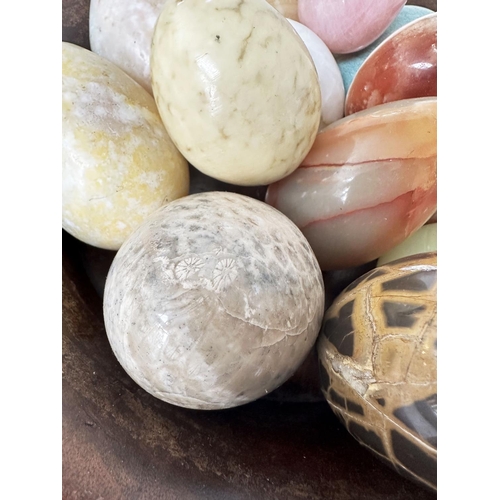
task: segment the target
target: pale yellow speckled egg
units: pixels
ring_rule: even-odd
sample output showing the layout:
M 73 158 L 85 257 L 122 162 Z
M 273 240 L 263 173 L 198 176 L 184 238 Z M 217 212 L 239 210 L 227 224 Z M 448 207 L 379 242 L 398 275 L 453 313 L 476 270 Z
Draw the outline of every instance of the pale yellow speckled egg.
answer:
M 187 162 L 172 142 L 164 127 L 152 96 L 114 64 L 88 50 L 70 43 L 62 42 L 62 225 L 65 230 L 83 242 L 105 249 L 117 250 L 132 231 L 151 213 L 166 203 L 189 194 L 189 172 Z
M 155 26 L 151 50 L 151 73 L 153 93 L 162 119 L 172 139 L 186 159 L 204 173 L 219 180 L 239 185 L 265 185 L 283 178 L 295 170 L 312 146 L 320 124 L 321 100 L 318 78 L 314 64 L 305 45 L 287 20 L 264 0 L 167 0 Z

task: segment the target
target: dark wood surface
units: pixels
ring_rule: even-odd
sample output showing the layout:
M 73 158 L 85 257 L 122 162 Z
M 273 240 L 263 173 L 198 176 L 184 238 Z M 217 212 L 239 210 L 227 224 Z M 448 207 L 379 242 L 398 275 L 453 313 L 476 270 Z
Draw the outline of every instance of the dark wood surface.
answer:
M 173 499 L 241 500 L 248 499 L 431 500 L 437 495 L 404 479 L 380 462 L 350 436 L 314 389 L 298 380 L 296 387 L 290 382 L 277 395 L 241 407 L 222 411 L 195 411 L 169 405 L 149 395 L 132 381 L 117 362 L 108 343 L 103 323 L 101 295 L 106 273 L 114 254 L 87 246 L 63 232 L 62 265 L 62 348 L 63 364 L 62 391 L 62 489 L 64 500 Z M 62 39 L 88 48 L 88 0 L 62 0 Z M 325 275 L 328 301 L 364 269 Z M 436 1 L 409 2 L 436 9 Z M 308 403 L 303 390 L 313 395 Z

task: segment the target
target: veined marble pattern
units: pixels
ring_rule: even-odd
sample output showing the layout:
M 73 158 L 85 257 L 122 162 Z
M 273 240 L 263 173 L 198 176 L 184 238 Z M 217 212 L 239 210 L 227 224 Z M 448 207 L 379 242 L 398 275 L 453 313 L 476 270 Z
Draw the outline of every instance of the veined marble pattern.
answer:
M 321 115 L 321 98 L 317 72 L 307 49 L 289 22 L 267 3 L 256 0 L 221 0 L 215 3 L 204 0 L 185 0 L 181 2 L 168 2 L 159 17 L 153 38 L 151 64 L 153 92 L 163 121 L 175 144 L 192 165 L 204 173 L 219 180 L 239 185 L 266 185 L 291 173 L 296 169 L 311 147 L 319 127 Z

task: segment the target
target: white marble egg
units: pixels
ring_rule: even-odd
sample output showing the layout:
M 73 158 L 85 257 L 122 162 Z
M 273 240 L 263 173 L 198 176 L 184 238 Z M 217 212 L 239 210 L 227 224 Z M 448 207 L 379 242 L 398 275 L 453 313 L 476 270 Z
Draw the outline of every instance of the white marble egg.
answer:
M 273 391 L 290 377 L 302 363 L 313 346 L 320 328 L 324 310 L 324 288 L 321 271 L 309 244 L 297 227 L 284 215 L 262 202 L 236 193 L 211 192 L 187 196 L 163 207 L 147 218 L 118 251 L 108 274 L 104 295 L 104 321 L 109 341 L 118 360 L 133 380 L 149 393 L 170 404 L 197 409 L 221 409 L 245 404 Z
M 318 75 L 321 92 L 321 100 L 322 104 L 320 129 L 344 117 L 345 92 L 343 80 L 339 67 L 333 55 L 330 50 L 322 40 L 310 29 L 304 25 L 289 18 L 288 20 L 301 38 L 309 51 L 315 65 Z
M 151 93 L 150 59 L 151 45 L 155 23 L 166 0 L 91 0 L 89 10 L 89 36 L 91 50 L 114 63 Z
M 117 250 L 129 234 L 151 213 L 165 203 L 189 194 L 189 172 L 187 163 L 170 139 L 159 116 L 154 100 L 148 92 L 114 64 L 86 49 L 63 41 L 62 46 L 62 227 L 73 236 L 86 243 L 103 249 Z
M 288 21 L 264 0 L 185 0 L 181 1 L 167 0 L 157 22 L 153 37 L 151 53 L 151 72 L 153 93 L 162 119 L 173 141 L 191 164 L 204 173 L 219 180 L 238 185 L 266 185 L 287 176 L 297 168 L 313 144 L 321 120 L 321 97 L 317 73 L 308 50 Z

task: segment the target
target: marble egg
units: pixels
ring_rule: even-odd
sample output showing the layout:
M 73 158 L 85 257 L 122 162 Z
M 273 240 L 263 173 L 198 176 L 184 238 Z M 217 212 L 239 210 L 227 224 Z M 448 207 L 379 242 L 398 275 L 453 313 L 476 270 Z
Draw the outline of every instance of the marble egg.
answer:
M 318 75 L 321 93 L 321 129 L 344 116 L 345 92 L 341 73 L 333 55 L 325 44 L 315 33 L 305 26 L 298 22 L 291 19 L 288 19 L 291 24 L 301 38 L 309 51 L 315 65 Z
M 187 196 L 162 207 L 144 221 L 117 252 L 106 281 L 103 306 L 106 331 L 115 356 L 133 380 L 149 393 L 168 403 L 194 409 L 221 409 L 241 405 L 268 394 L 290 378 L 306 358 L 317 338 L 324 312 L 324 286 L 319 266 L 309 244 L 294 224 L 282 214 L 265 203 L 236 193 L 212 192 Z
M 287 20 L 264 0 L 225 0 L 217 2 L 206 0 L 168 0 L 156 23 L 151 50 L 151 69 L 153 93 L 165 127 L 180 151 L 192 165 L 207 175 L 228 183 L 239 185 L 265 185 L 285 177 L 297 168 L 313 144 L 321 120 L 321 95 L 316 69 L 305 45 Z
M 368 272 L 349 285 L 334 301 L 326 313 L 317 346 L 322 391 L 332 410 L 356 439 L 382 461 L 407 478 L 431 490 L 436 490 L 437 476 L 437 253 L 425 253 L 397 260 Z
M 405 0 L 298 0 L 298 11 L 299 21 L 315 32 L 326 44 L 333 53 L 340 54 L 355 52 L 364 48 L 379 37 L 395 18 L 406 2 Z
M 427 223 L 406 239 L 401 243 L 380 257 L 377 261 L 377 266 L 381 266 L 395 260 L 416 254 L 432 252 L 437 252 L 437 223 Z
M 268 186 L 266 202 L 283 212 L 301 229 L 311 245 L 323 270 L 342 269 L 361 265 L 372 261 L 402 242 L 426 222 L 436 210 L 437 202 L 437 97 L 402 100 L 376 106 L 341 119 L 319 132 L 312 148 L 299 168 L 286 178 Z
M 376 105 L 397 100 L 416 97 L 437 96 L 437 13 L 422 17 L 406 25 L 383 41 L 366 59 L 357 72 L 348 91 L 345 102 L 345 114 L 348 115 Z
M 89 37 L 91 50 L 114 63 L 152 94 L 150 68 L 150 56 L 153 33 L 157 19 L 166 0 L 91 0 L 89 10 Z
M 270 5 L 271 5 L 286 18 L 298 21 L 298 0 L 267 0 Z
M 86 243 L 103 249 L 117 250 L 129 235 L 147 216 L 165 203 L 189 194 L 189 166 L 167 134 L 157 110 L 154 100 L 148 92 L 114 64 L 88 50 L 67 42 L 62 42 L 62 227 L 73 236 Z
M 166 0 L 135 0 L 131 1 L 115 0 L 91 0 L 89 10 L 89 37 L 91 50 L 114 63 L 139 83 L 152 94 L 150 67 L 151 44 L 155 25 Z M 267 0 L 270 5 L 287 18 L 298 21 L 297 0 Z
M 335 58 L 341 72 L 346 92 L 348 91 L 357 72 L 363 63 L 367 58 L 382 42 L 399 29 L 417 19 L 433 13 L 433 11 L 424 7 L 412 5 L 405 5 L 382 35 L 364 49 L 350 54 L 336 54 Z

